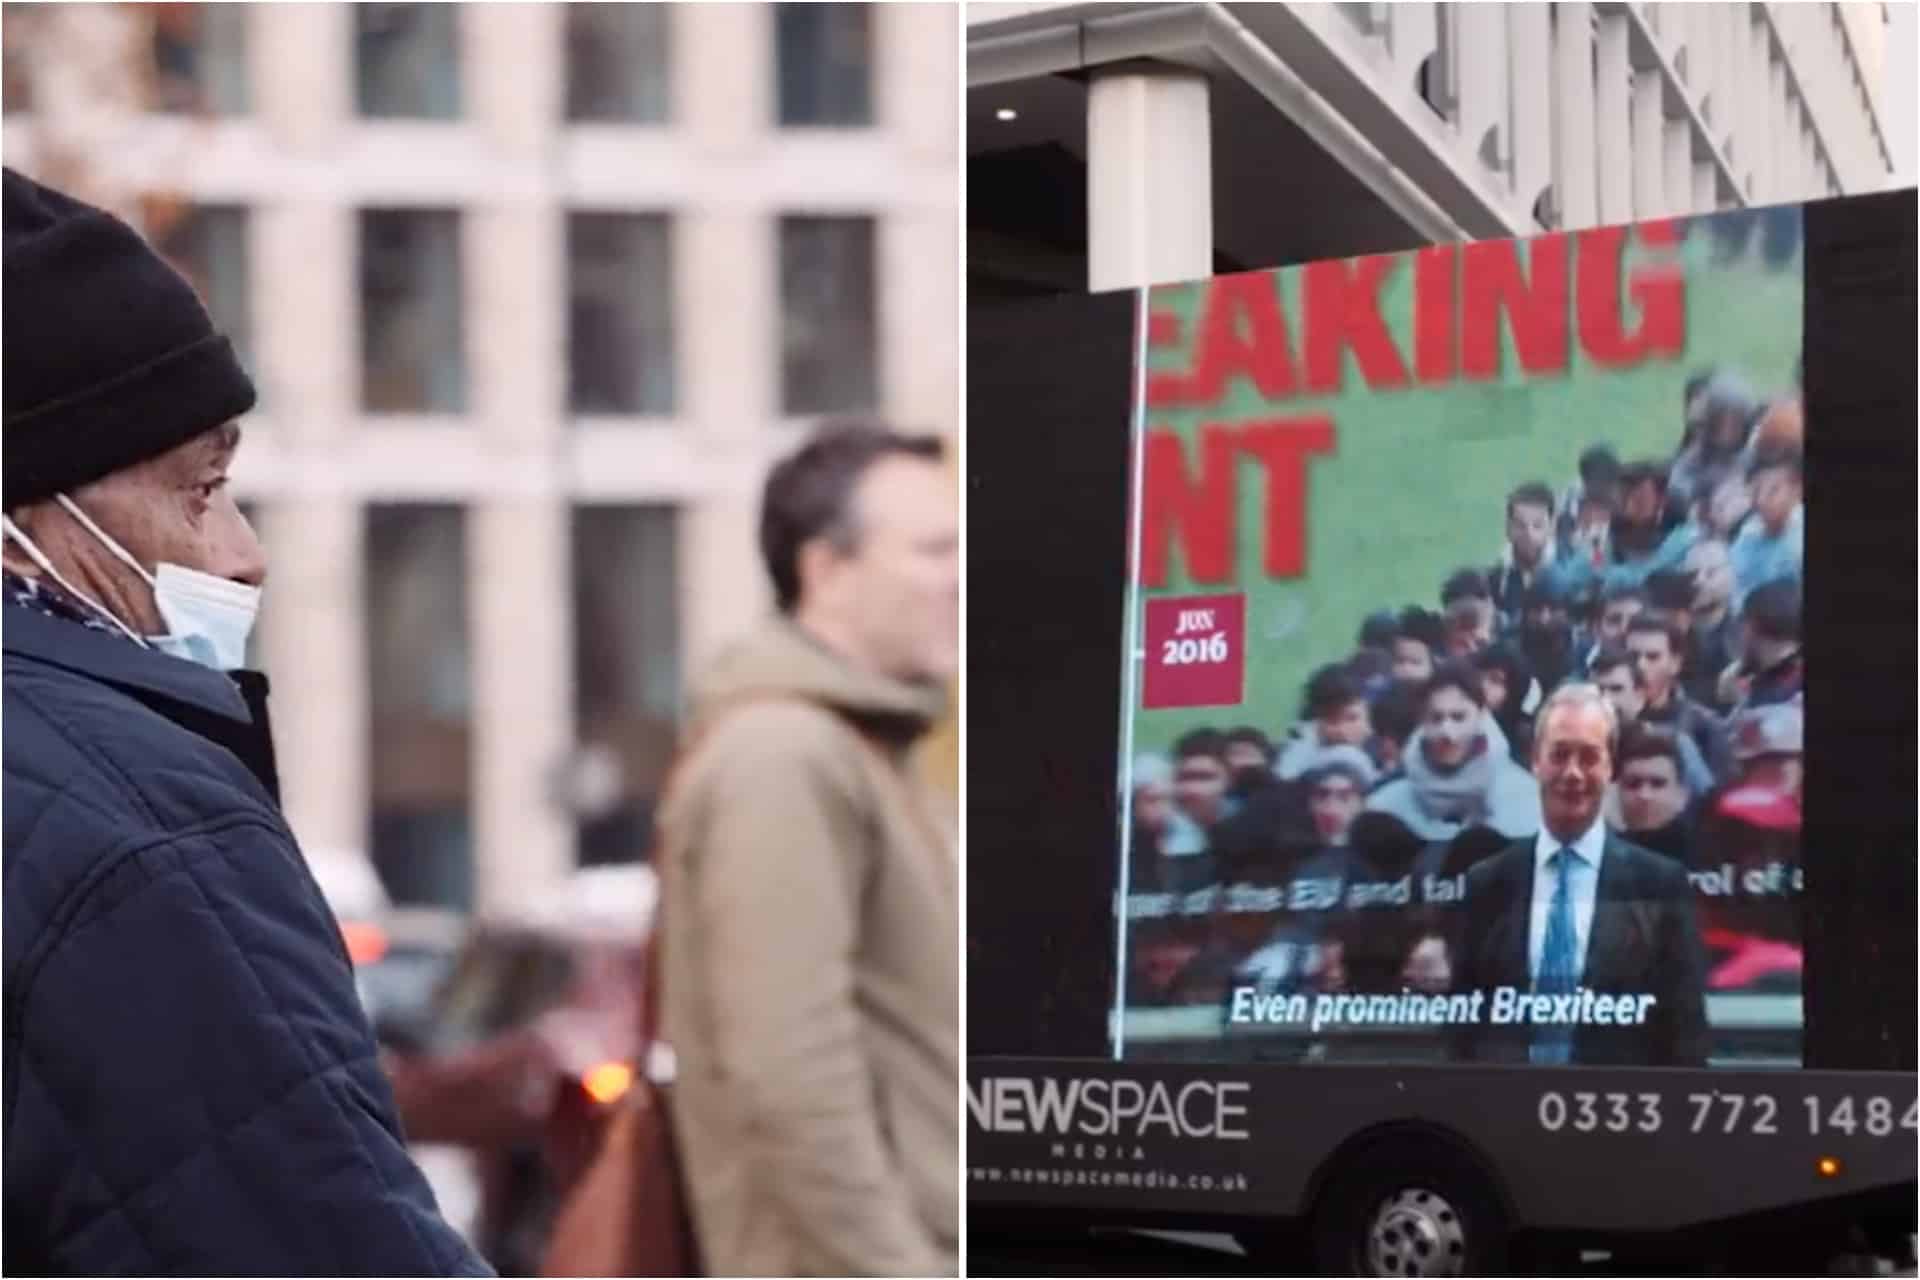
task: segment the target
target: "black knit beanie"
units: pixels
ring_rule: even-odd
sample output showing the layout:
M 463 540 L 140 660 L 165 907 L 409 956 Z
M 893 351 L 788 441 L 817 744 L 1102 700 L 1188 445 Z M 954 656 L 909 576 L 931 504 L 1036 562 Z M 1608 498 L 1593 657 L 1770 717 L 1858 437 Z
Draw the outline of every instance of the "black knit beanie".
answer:
M 51 497 L 162 453 L 251 409 L 257 397 L 227 338 L 218 333 L 190 285 L 121 220 L 7 169 L 4 173 L 4 378 L 4 429 L 0 439 L 5 509 Z

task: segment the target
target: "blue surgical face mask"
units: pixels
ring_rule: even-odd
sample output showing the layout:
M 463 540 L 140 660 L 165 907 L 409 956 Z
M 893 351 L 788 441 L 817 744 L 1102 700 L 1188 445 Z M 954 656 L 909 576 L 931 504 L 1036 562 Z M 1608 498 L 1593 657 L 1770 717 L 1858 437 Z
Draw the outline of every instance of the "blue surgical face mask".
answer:
M 166 635 L 142 637 L 110 611 L 68 583 L 39 549 L 9 520 L 4 520 L 4 530 L 42 570 L 67 591 L 144 646 L 223 672 L 243 668 L 247 642 L 257 615 L 261 594 L 259 588 L 169 562 L 160 562 L 152 574 L 64 494 L 55 499 L 112 554 L 140 576 L 153 590 L 157 609 L 168 628 Z

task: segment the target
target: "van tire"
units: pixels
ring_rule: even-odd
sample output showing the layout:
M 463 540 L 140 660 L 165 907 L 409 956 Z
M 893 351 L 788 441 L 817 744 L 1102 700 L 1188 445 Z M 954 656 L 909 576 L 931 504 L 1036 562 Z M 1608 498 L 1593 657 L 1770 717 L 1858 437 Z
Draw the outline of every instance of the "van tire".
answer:
M 1329 1276 L 1487 1276 L 1507 1273 L 1511 1228 L 1497 1192 L 1486 1174 L 1461 1150 L 1431 1138 L 1375 1141 L 1341 1159 L 1316 1200 L 1311 1220 L 1313 1252 L 1319 1274 Z

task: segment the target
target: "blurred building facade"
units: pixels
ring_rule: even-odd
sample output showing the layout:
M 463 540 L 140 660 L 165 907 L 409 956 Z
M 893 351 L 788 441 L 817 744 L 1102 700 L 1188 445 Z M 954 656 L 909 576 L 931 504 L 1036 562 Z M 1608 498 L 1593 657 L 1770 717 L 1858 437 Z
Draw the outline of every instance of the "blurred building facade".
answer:
M 1497 3 L 1074 3 L 980 0 L 967 6 L 970 294 L 1131 285 L 1464 239 L 1508 237 L 1880 190 L 1912 175 L 1911 83 L 1916 75 L 1911 3 L 1640 3 L 1627 0 Z M 1089 210 L 1083 224 L 1036 212 L 1072 203 Z
M 513 4 L 5 5 L 6 162 L 128 213 L 188 272 L 241 348 L 261 390 L 234 478 L 273 558 L 255 656 L 270 674 L 287 814 L 307 847 L 368 851 L 396 899 L 478 907 L 525 897 L 573 869 L 640 853 L 690 677 L 719 645 L 770 607 L 755 543 L 757 492 L 766 467 L 823 414 L 872 412 L 953 438 L 957 427 L 957 12 L 951 5 Z

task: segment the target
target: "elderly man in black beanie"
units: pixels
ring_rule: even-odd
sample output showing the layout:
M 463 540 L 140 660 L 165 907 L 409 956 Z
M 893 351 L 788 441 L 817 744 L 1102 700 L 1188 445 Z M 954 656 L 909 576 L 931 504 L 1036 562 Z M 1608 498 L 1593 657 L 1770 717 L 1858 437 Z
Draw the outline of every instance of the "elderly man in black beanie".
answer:
M 253 386 L 191 290 L 125 223 L 8 170 L 4 173 L 4 902 L 5 1272 L 40 1275 L 488 1274 L 441 1215 L 408 1154 L 338 930 L 280 812 L 262 677 L 238 671 L 266 570 L 262 550 L 225 486 Z

